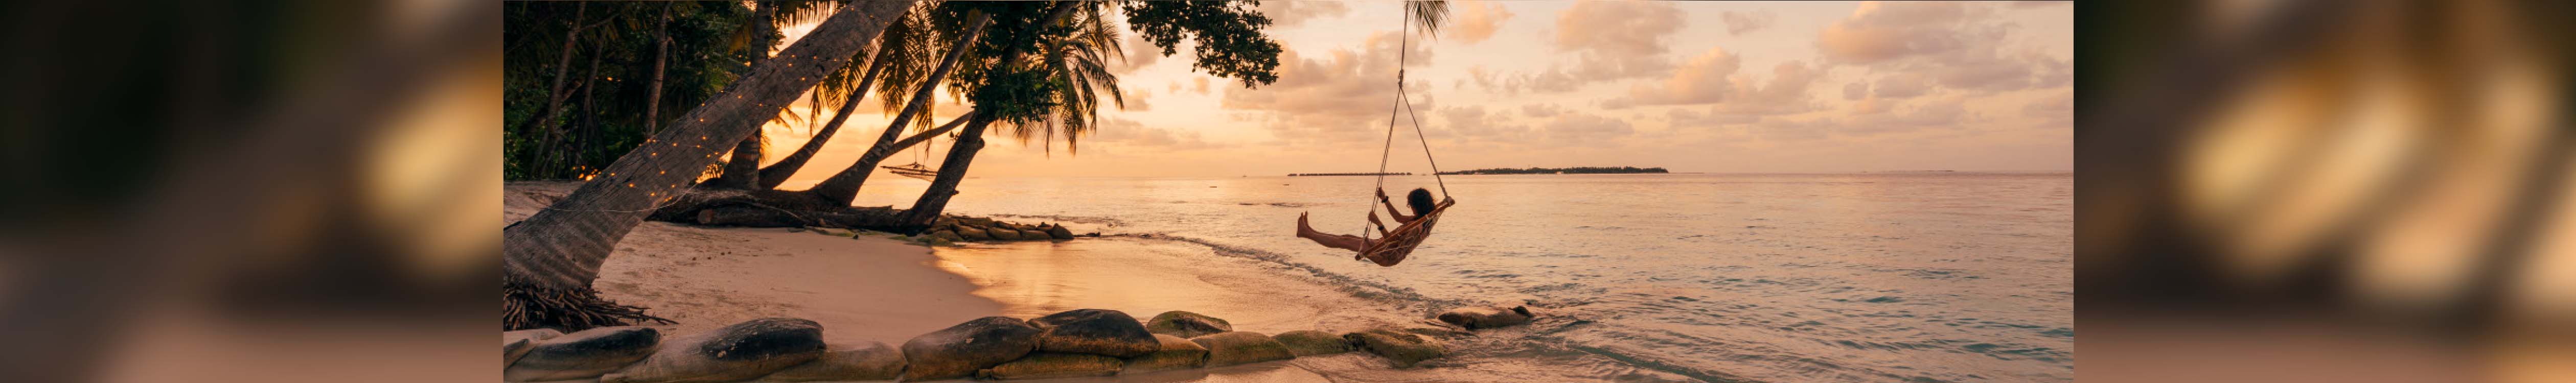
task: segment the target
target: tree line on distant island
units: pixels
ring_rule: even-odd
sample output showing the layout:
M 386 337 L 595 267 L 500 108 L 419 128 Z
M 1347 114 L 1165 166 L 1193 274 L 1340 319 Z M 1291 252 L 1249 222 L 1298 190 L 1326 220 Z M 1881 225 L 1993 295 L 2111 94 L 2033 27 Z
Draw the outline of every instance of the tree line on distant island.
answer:
M 1658 167 L 1642 168 L 1621 166 L 1619 167 L 1579 167 L 1557 168 L 1540 168 L 1536 167 L 1515 169 L 1507 168 L 1482 169 L 1446 172 L 1439 174 L 1450 175 L 1475 174 L 1624 174 L 1647 173 L 1670 173 L 1667 169 Z

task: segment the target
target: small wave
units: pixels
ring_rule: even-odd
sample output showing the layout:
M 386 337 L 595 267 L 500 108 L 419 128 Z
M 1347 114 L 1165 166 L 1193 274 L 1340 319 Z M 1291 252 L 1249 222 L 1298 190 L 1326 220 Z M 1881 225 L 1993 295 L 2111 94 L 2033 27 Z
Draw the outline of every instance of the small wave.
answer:
M 1145 233 L 1141 234 L 1126 234 L 1104 235 L 1110 237 L 1123 237 L 1184 242 L 1208 247 L 1220 255 L 1256 260 L 1305 271 L 1316 277 L 1332 281 L 1342 292 L 1357 297 L 1381 301 L 1407 307 L 1432 308 L 1460 307 L 1484 302 L 1429 297 L 1414 290 L 1361 279 L 1329 271 L 1315 265 L 1299 261 L 1289 255 L 1247 247 L 1218 243 L 1198 238 L 1165 234 Z

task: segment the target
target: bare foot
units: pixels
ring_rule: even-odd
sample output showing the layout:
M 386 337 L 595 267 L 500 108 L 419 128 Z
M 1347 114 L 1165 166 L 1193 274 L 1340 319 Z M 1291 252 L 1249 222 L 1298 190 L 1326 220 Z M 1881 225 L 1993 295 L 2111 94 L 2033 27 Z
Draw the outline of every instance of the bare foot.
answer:
M 1311 230 L 1308 221 L 1308 212 L 1301 212 L 1297 222 L 1298 226 L 1296 235 L 1300 237 L 1305 237 L 1307 233 Z

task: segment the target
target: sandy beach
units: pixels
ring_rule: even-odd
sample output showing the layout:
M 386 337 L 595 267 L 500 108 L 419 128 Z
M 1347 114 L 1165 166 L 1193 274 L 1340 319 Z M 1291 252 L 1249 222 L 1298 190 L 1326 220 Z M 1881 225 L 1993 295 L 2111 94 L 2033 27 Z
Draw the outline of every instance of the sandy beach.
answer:
M 1208 268 L 1159 258 L 1116 245 L 1106 247 L 1068 246 L 1064 242 L 965 246 L 946 260 L 929 247 L 868 231 L 851 238 L 796 229 L 700 227 L 662 222 L 645 222 L 624 238 L 604 265 L 595 287 L 609 300 L 651 308 L 649 312 L 679 323 L 653 326 L 677 333 L 700 332 L 751 319 L 770 317 L 805 318 L 823 324 L 826 341 L 876 341 L 899 345 L 912 337 L 979 317 L 1002 315 L 1026 318 L 1077 308 L 1110 308 L 1145 317 L 1168 310 L 1190 310 L 1229 319 L 1241 330 L 1273 333 L 1301 329 L 1338 330 L 1374 321 L 1392 325 L 1417 317 L 1357 300 L 1314 281 L 1245 271 L 1259 269 L 1250 260 L 1214 259 L 1235 264 Z M 1219 368 L 1073 381 L 1323 382 L 1325 377 L 1288 361 Z M 571 182 L 522 182 L 506 185 L 505 222 L 521 220 L 578 185 Z M 1384 362 L 1345 356 L 1301 360 L 1356 368 Z

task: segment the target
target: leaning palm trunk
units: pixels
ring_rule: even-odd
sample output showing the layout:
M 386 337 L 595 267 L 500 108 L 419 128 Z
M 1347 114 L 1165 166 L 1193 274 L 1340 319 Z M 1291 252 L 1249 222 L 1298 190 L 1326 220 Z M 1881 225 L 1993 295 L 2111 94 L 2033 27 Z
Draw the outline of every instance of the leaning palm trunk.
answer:
M 863 154 L 861 160 L 807 191 L 808 195 L 838 206 L 845 206 L 853 202 L 857 192 L 869 174 L 874 171 L 876 164 L 893 153 L 889 146 L 902 136 L 903 128 L 920 114 L 920 110 L 928 105 L 935 96 L 934 91 L 971 48 L 989 20 L 989 15 L 977 14 L 967 23 L 962 35 L 946 54 L 942 61 L 912 94 L 908 104 L 899 112 L 867 153 Z
M 836 111 L 834 117 L 820 129 L 803 145 L 797 150 L 776 163 L 761 169 L 759 175 L 759 189 L 774 189 L 797 171 L 822 149 L 823 145 L 833 136 L 855 110 L 888 60 L 876 59 L 862 75 L 860 83 Z
M 708 102 L 690 110 L 669 127 L 614 161 L 593 179 L 536 214 L 504 228 L 504 329 L 553 328 L 574 330 L 649 320 L 668 322 L 642 313 L 642 308 L 617 304 L 599 298 L 590 286 L 615 244 L 660 203 L 676 195 L 730 144 L 740 141 L 826 74 L 847 64 L 847 59 L 911 6 L 910 2 L 851 2 L 765 65 L 758 66 Z

